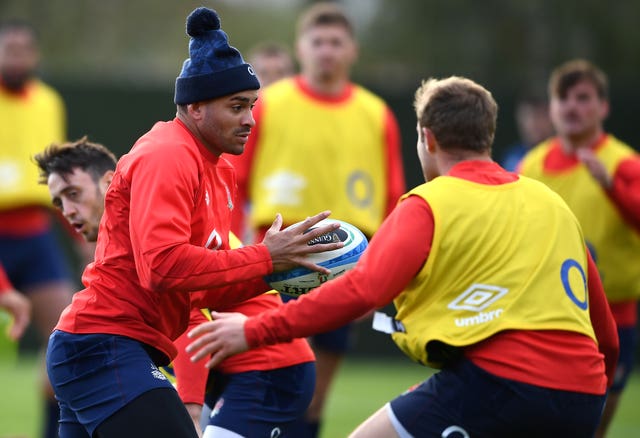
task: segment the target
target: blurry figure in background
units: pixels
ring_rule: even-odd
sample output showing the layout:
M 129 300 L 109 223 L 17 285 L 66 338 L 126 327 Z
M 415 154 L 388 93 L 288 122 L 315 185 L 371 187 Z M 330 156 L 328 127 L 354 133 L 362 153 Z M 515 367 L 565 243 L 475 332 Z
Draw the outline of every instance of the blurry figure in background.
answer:
M 501 162 L 502 167 L 510 171 L 515 171 L 518 165 L 527 152 L 536 145 L 552 136 L 554 132 L 549 113 L 549 109 L 548 102 L 545 98 L 533 95 L 529 95 L 520 99 L 516 104 L 515 119 L 520 142 L 508 147 L 503 156 Z
M 36 77 L 36 70 L 39 60 L 39 52 L 36 32 L 30 24 L 22 21 L 8 21 L 0 24 L 0 118 L 2 125 L 0 132 L 0 259 L 12 284 L 30 299 L 33 312 L 33 322 L 43 340 L 48 338 L 63 309 L 71 302 L 73 287 L 68 268 L 64 263 L 63 251 L 56 239 L 51 222 L 50 200 L 46 189 L 37 185 L 37 170 L 30 159 L 33 155 L 47 145 L 65 139 L 66 119 L 64 104 L 57 92 Z M 50 438 L 56 436 L 58 409 L 49 383 L 43 373 L 42 385 L 45 402 L 43 436 Z
M 592 256 L 598 267 L 613 315 L 616 321 L 620 345 L 620 356 L 614 382 L 610 390 L 597 436 L 604 436 L 613 416 L 634 363 L 636 339 L 637 301 L 640 296 L 640 157 L 632 148 L 605 131 L 603 124 L 609 113 L 608 81 L 604 72 L 590 62 L 583 60 L 573 60 L 559 66 L 551 74 L 549 85 L 551 117 L 558 136 L 542 143 L 529 152 L 522 162 L 520 173 L 539 179 L 563 197 L 580 222 Z
M 3 267 L 0 263 L 0 310 L 5 310 L 12 316 L 13 320 L 7 332 L 9 339 L 16 341 L 22 336 L 30 321 L 31 315 L 31 305 L 28 299 L 22 294 L 16 291 L 6 275 Z
M 282 44 L 275 42 L 265 42 L 255 46 L 249 53 L 247 61 L 251 64 L 260 82 L 262 89 L 276 81 L 294 74 L 294 62 L 288 49 Z
M 288 49 L 282 44 L 275 42 L 264 42 L 255 46 L 250 52 L 248 57 L 248 61 L 252 66 L 261 84 L 261 92 L 269 85 L 283 78 L 293 75 L 295 71 L 293 59 Z M 245 210 L 241 213 L 234 216 L 237 222 L 234 227 L 234 231 L 244 233 L 238 235 L 243 242 L 253 242 L 255 239 L 255 231 L 245 223 L 248 213 L 248 206 L 245 202 L 237 207 Z
M 296 52 L 301 74 L 280 81 L 263 90 L 253 113 L 257 123 L 242 155 L 229 157 L 237 172 L 239 191 L 237 205 L 248 208 L 249 215 L 246 219 L 241 216 L 244 208 L 235 208 L 232 230 L 239 236 L 248 235 L 241 229 L 244 222 L 251 226 L 258 242 L 263 237 L 271 221 L 267 219 L 280 211 L 289 224 L 303 220 L 319 208 L 331 208 L 333 217 L 352 223 L 371 238 L 387 214 L 392 210 L 405 188 L 399 129 L 394 115 L 382 99 L 350 80 L 350 71 L 357 58 L 358 49 L 352 21 L 336 3 L 320 2 L 313 5 L 302 14 L 297 25 Z M 311 340 L 316 356 L 317 377 L 315 394 L 307 413 L 306 424 L 301 424 L 295 436 L 302 438 L 317 436 L 327 395 L 335 374 L 349 347 L 351 327 L 347 325 L 336 330 L 316 336 Z

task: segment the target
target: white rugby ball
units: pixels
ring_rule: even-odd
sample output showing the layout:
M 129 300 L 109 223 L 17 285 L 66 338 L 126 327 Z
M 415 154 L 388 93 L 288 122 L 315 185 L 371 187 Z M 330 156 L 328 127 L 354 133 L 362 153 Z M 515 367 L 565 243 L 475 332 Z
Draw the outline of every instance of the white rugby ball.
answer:
M 325 219 L 310 229 L 336 222 L 340 224 L 340 228 L 320 236 L 310 241 L 310 245 L 343 241 L 344 247 L 334 250 L 311 254 L 307 256 L 310 261 L 329 269 L 331 273 L 327 275 L 302 267 L 298 267 L 287 271 L 275 273 L 265 276 L 265 280 L 269 283 L 272 288 L 283 294 L 294 296 L 305 294 L 323 283 L 341 275 L 353 268 L 368 245 L 367 237 L 355 226 L 343 221 L 335 219 Z

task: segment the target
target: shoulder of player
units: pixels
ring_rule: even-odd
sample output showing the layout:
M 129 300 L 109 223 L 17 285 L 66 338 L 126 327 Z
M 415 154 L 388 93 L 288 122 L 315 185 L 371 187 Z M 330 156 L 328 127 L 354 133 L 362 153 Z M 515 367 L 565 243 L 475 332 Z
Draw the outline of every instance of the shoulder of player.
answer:
M 31 81 L 29 94 L 37 96 L 38 99 L 52 101 L 59 105 L 63 105 L 63 100 L 59 92 L 52 86 L 46 83 L 41 80 L 36 78 Z
M 638 152 L 632 147 L 628 144 L 611 134 L 607 134 L 606 139 L 605 147 L 607 148 L 614 149 L 626 155 L 633 156 L 635 155 L 638 159 Z
M 554 144 L 554 137 L 546 140 L 531 148 L 522 158 L 520 162 L 521 173 L 524 173 L 526 167 L 531 163 L 537 162 L 543 159 L 550 151 Z
M 259 101 L 277 99 L 283 96 L 293 93 L 297 93 L 296 81 L 295 77 L 288 77 L 277 81 L 271 84 L 260 91 L 260 96 Z
M 176 128 L 176 122 L 157 122 L 152 129 L 138 139 L 129 152 L 120 158 L 119 163 L 122 169 L 136 167 L 141 164 L 146 167 L 150 165 L 164 169 L 182 169 L 187 170 L 192 167 L 197 168 L 202 167 L 202 157 L 195 142 L 187 134 Z

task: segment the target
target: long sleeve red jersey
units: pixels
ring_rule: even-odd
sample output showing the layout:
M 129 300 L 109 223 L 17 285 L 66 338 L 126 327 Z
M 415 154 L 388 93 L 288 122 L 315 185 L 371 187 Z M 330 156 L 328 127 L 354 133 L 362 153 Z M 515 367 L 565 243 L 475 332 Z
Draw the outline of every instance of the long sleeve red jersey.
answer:
M 70 333 L 105 333 L 127 336 L 154 347 L 167 357 L 158 359 L 161 366 L 167 363 L 177 354 L 173 342 L 187 327 L 191 298 L 187 292 L 205 290 L 198 305 L 214 308 L 225 307 L 271 289 L 261 278 L 272 271 L 271 257 L 265 245 L 256 245 L 230 251 L 228 238 L 235 183 L 234 169 L 227 161 L 214 155 L 192 135 L 185 125 L 176 118 L 169 122 L 160 122 L 138 140 L 130 152 L 121 158 L 105 198 L 105 209 L 100 226 L 94 262 L 87 267 L 83 275 L 85 289 L 75 294 L 72 304 L 64 311 L 56 328 Z

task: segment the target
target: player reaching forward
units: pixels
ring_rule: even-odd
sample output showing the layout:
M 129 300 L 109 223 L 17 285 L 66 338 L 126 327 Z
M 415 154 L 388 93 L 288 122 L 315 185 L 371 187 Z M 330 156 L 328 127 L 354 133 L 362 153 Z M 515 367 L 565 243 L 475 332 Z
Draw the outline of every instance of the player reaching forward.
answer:
M 312 216 L 300 225 L 281 230 L 282 216 L 277 217 L 262 243 L 234 250 L 230 250 L 228 235 L 235 183 L 233 168 L 221 157 L 222 153 L 241 154 L 254 122 L 251 109 L 257 98 L 259 84 L 251 68 L 236 49 L 230 46 L 215 11 L 199 7 L 188 17 L 187 30 L 190 36 L 190 59 L 186 60 L 176 82 L 175 99 L 178 114 L 173 121 L 156 123 L 118 163 L 105 197 L 104 213 L 100 225 L 94 262 L 85 269 L 83 280 L 86 288 L 76 294 L 72 303 L 63 313 L 49 340 L 47 355 L 47 369 L 61 409 L 60 433 L 62 437 L 196 437 L 197 433 L 192 421 L 174 389 L 156 367 L 170 363 L 177 353 L 173 342 L 186 328 L 193 303 L 189 292 L 197 292 L 202 307 L 225 307 L 270 290 L 262 278 L 266 274 L 302 265 L 323 272 L 328 270 L 306 261 L 306 254 L 339 248 L 340 244 L 309 246 L 308 240 L 335 229 L 335 225 L 319 227 L 305 234 L 306 230 L 328 216 L 326 211 Z
M 196 340 L 188 347 L 196 359 L 212 352 L 211 367 L 230 354 L 331 329 L 394 300 L 397 322 L 384 328 L 411 359 L 442 370 L 413 390 L 392 400 L 357 428 L 352 437 L 538 437 L 593 436 L 617 360 L 618 348 L 614 325 L 595 266 L 588 253 L 578 221 L 561 198 L 541 183 L 506 171 L 491 160 L 490 153 L 496 125 L 497 105 L 488 90 L 465 78 L 452 77 L 426 81 L 417 91 L 415 101 L 418 134 L 417 151 L 427 183 L 411 190 L 383 223 L 354 270 L 279 308 L 251 318 L 236 314 L 213 314 L 214 321 L 205 323 L 190 333 Z

